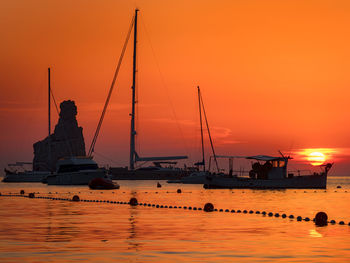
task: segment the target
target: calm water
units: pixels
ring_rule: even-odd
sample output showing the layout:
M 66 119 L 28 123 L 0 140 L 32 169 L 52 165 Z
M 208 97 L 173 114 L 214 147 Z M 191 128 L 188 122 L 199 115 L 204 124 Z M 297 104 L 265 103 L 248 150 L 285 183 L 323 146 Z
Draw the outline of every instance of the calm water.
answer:
M 0 183 L 0 193 L 18 193 L 22 189 L 27 192 L 39 192 L 38 196 L 72 197 L 76 193 L 83 199 L 122 201 L 128 201 L 132 197 L 136 197 L 139 202 L 163 205 L 202 207 L 207 202 L 212 202 L 217 209 L 235 209 L 272 212 L 276 213 L 313 218 L 317 211 L 326 211 L 330 219 L 345 221 L 346 225 L 335 224 L 317 228 L 313 223 L 252 214 L 217 212 L 209 213 L 180 209 L 159 208 L 103 203 L 72 202 L 64 201 L 0 196 L 0 262 L 54 262 L 87 260 L 93 262 L 121 261 L 126 262 L 177 262 L 181 261 L 202 262 L 228 261 L 247 262 L 350 262 L 350 216 L 350 177 L 330 177 L 327 190 L 286 190 L 282 191 L 252 190 L 203 190 L 200 185 L 181 185 L 161 183 L 164 187 L 156 189 L 156 181 L 119 181 L 121 189 L 110 191 L 92 191 L 83 186 L 49 186 L 38 183 L 14 184 Z M 183 189 L 181 194 L 175 193 L 178 188 Z M 336 189 L 339 184 L 342 188 Z

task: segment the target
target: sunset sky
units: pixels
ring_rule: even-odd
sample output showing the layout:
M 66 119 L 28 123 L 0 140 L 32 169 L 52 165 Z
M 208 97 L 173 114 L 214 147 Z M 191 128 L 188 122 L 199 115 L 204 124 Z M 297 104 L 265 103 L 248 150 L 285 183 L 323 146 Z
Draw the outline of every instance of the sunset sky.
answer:
M 252 155 L 259 154 L 278 155 L 278 150 L 295 157 L 297 162 L 308 162 L 306 156 L 314 151 L 323 153 L 328 161 L 335 161 L 333 175 L 350 174 L 350 124 L 349 120 L 350 78 L 350 1 L 295 0 L 287 1 L 236 0 L 232 1 L 152 0 L 137 1 L 105 0 L 96 1 L 84 0 L 2 0 L 0 11 L 0 89 L 0 161 L 1 171 L 9 162 L 33 160 L 33 143 L 47 136 L 47 68 L 52 67 L 52 89 L 58 102 L 68 99 L 74 100 L 78 108 L 78 124 L 83 127 L 87 151 L 97 125 L 135 8 L 139 8 L 138 85 L 138 151 L 141 156 L 164 155 L 189 155 L 189 162 L 198 161 L 200 154 L 199 118 L 196 87 L 200 85 L 217 154 L 226 155 Z M 130 41 L 96 148 L 96 160 L 101 164 L 128 165 L 131 100 L 132 68 L 132 43 Z M 53 126 L 57 123 L 57 114 L 52 106 Z M 207 150 L 210 142 L 206 139 Z

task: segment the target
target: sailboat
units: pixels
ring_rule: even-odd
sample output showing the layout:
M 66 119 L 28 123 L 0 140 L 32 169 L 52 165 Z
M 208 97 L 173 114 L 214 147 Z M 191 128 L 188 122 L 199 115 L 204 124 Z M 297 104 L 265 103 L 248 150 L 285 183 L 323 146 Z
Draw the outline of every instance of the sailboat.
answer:
M 136 8 L 132 21 L 119 61 L 107 98 L 102 114 L 89 150 L 89 156 L 91 156 L 94 151 L 94 149 L 97 138 L 110 98 L 121 63 L 125 53 L 126 48 L 131 32 L 132 28 L 134 29 L 133 34 L 133 61 L 132 84 L 132 105 L 131 113 L 130 145 L 129 168 L 125 167 L 111 167 L 110 171 L 112 179 L 121 179 L 136 180 L 140 179 L 144 180 L 149 179 L 159 180 L 163 179 L 176 178 L 180 177 L 185 172 L 181 169 L 173 167 L 177 164 L 177 160 L 187 159 L 187 156 L 172 156 L 150 157 L 140 157 L 135 148 L 137 132 L 135 124 L 136 114 L 136 91 L 137 87 L 136 83 L 137 67 L 137 32 L 138 14 L 139 10 Z M 154 166 L 136 168 L 136 162 L 153 162 Z M 167 168 L 162 166 L 167 165 Z
M 26 167 L 34 164 L 31 162 L 17 162 L 13 164 L 8 164 L 9 169 L 5 168 L 5 176 L 2 181 L 5 182 L 43 182 L 41 181 L 51 174 L 51 171 L 42 171 L 26 170 Z M 51 128 L 51 87 L 50 68 L 48 68 L 48 136 L 49 140 L 50 140 Z M 50 148 L 50 141 L 49 143 Z M 50 159 L 50 154 L 49 157 Z
M 198 85 L 197 90 L 198 96 L 199 116 L 200 122 L 201 142 L 202 160 L 194 164 L 199 170 L 192 173 L 188 176 L 182 178 L 178 180 L 169 180 L 166 182 L 171 183 L 196 184 L 205 184 L 209 180 L 210 180 L 212 176 L 216 176 L 220 175 L 220 171 L 215 152 L 207 118 L 203 101 L 201 94 L 200 88 Z M 205 156 L 203 130 L 203 125 L 202 110 L 203 113 L 210 142 L 212 152 L 217 171 L 217 174 L 211 174 L 209 170 L 206 170 L 205 160 Z M 202 170 L 199 168 L 202 167 Z

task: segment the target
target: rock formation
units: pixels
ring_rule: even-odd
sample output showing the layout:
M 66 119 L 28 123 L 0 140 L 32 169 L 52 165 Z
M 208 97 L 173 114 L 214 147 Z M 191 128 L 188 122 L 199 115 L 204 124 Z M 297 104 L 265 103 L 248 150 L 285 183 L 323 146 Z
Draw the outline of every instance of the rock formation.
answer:
M 58 123 L 55 127 L 54 133 L 42 140 L 37 142 L 33 145 L 34 151 L 33 170 L 38 171 L 48 171 L 46 170 L 55 171 L 56 169 L 56 164 L 57 160 L 63 157 L 76 156 L 85 156 L 85 145 L 82 131 L 82 127 L 79 127 L 76 118 L 77 112 L 77 108 L 74 101 L 68 100 L 62 102 L 60 105 L 60 111 Z

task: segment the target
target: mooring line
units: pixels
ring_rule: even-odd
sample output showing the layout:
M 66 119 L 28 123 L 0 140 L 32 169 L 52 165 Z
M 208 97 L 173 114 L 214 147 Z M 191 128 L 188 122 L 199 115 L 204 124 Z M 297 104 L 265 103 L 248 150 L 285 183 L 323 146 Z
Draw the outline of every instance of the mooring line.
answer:
M 168 205 L 164 205 L 147 203 L 139 203 L 136 198 L 132 198 L 128 201 L 130 202 L 120 201 L 102 200 L 82 199 L 77 195 L 75 195 L 71 198 L 63 198 L 48 196 L 36 196 L 35 193 L 29 193 L 28 195 L 24 195 L 24 190 L 20 190 L 20 194 L 11 194 L 13 193 L 5 194 L 0 194 L 0 196 L 7 197 L 18 197 L 38 199 L 58 200 L 62 201 L 79 202 L 92 202 L 99 203 L 122 204 L 127 204 L 133 206 L 139 206 L 159 208 L 178 209 L 190 210 L 197 211 L 214 212 L 237 213 L 262 215 L 263 216 L 279 218 L 279 217 L 292 219 L 296 218 L 297 221 L 303 221 L 307 222 L 311 221 L 315 222 L 316 225 L 321 226 L 327 225 L 327 223 L 334 225 L 337 222 L 334 220 L 328 220 L 327 214 L 323 212 L 318 212 L 312 220 L 308 217 L 304 217 L 291 215 L 275 213 L 272 212 L 247 210 L 233 209 L 218 209 L 213 207 L 215 206 L 211 203 L 206 203 L 203 208 L 200 207 Z M 340 220 L 338 223 L 340 225 L 346 225 L 345 222 Z M 347 225 L 350 226 L 350 221 Z

